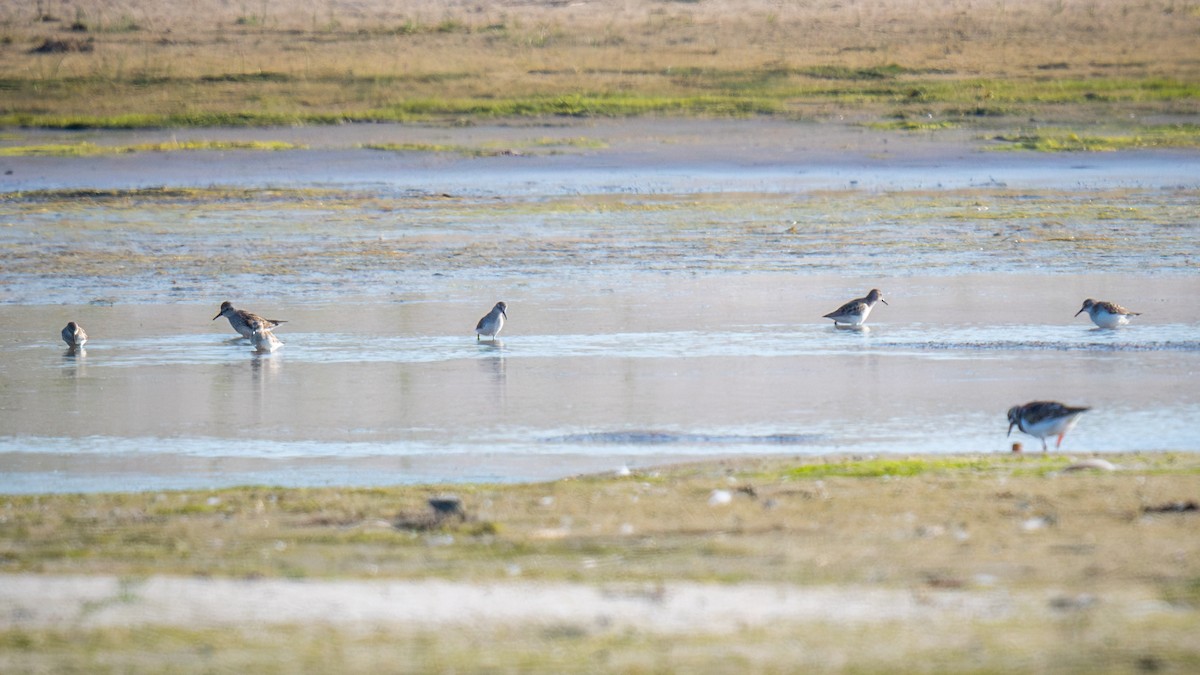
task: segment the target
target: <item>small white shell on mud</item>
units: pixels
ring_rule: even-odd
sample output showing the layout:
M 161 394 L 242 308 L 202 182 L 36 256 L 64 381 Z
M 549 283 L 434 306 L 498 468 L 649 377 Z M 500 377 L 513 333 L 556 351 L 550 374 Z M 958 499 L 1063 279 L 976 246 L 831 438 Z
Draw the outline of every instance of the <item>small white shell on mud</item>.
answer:
M 1069 465 L 1062 470 L 1067 471 L 1079 471 L 1092 469 L 1106 471 L 1114 471 L 1118 467 L 1104 459 L 1092 458 L 1075 462 Z
M 1021 530 L 1028 532 L 1040 530 L 1045 528 L 1051 524 L 1047 518 L 1043 517 L 1034 517 L 1026 520 L 1021 523 Z
M 718 506 L 728 504 L 732 502 L 732 492 L 725 490 L 713 490 L 709 497 L 708 502 L 708 506 Z

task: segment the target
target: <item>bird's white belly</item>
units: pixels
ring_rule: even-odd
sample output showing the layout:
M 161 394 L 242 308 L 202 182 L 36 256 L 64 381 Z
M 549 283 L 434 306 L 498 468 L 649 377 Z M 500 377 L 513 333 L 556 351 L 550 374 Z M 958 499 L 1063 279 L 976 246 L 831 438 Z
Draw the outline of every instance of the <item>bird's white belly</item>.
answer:
M 1091 317 L 1094 323 L 1101 328 L 1113 328 L 1128 324 L 1129 320 L 1128 316 L 1121 314 L 1115 314 L 1101 310 L 1097 310 Z
M 503 317 L 497 317 L 497 319 L 492 321 L 484 321 L 480 327 L 476 329 L 477 334 L 483 336 L 493 336 L 499 333 L 503 327 L 504 323 Z
M 868 308 L 860 314 L 854 315 L 853 314 L 840 316 L 835 319 L 835 323 L 855 326 L 862 325 L 867 319 L 871 310 Z
M 1040 438 L 1044 438 L 1058 435 L 1066 432 L 1074 425 L 1078 418 L 1078 414 L 1066 417 L 1045 419 L 1033 424 L 1025 423 L 1023 430 L 1028 434 Z

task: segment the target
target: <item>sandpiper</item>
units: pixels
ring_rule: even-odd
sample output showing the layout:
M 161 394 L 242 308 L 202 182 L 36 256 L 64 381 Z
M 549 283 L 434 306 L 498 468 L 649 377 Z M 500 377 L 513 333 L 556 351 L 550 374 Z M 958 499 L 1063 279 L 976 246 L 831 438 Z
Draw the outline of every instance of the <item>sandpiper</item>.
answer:
M 1109 329 L 1128 324 L 1131 317 L 1140 315 L 1112 302 L 1098 301 L 1089 298 L 1084 300 L 1081 308 L 1075 316 L 1086 311 L 1095 325 L 1099 327 Z
M 83 347 L 87 341 L 88 337 L 84 329 L 75 322 L 71 321 L 61 330 L 61 336 L 63 340 L 72 351 Z
M 876 302 L 888 303 L 883 299 L 882 294 L 878 289 L 871 289 L 866 297 L 855 299 L 843 305 L 835 311 L 825 315 L 824 318 L 832 319 L 836 325 L 841 324 L 856 326 L 862 325 L 866 320 Z
M 272 353 L 284 344 L 277 338 L 269 328 L 261 327 L 251 333 L 250 339 L 257 353 Z
M 256 330 L 263 329 L 269 330 L 286 321 L 267 319 L 244 310 L 236 310 L 228 300 L 220 305 L 220 311 L 212 320 L 225 316 L 229 321 L 233 329 L 244 337 L 253 340 L 253 335 Z
M 1037 401 L 1010 408 L 1007 414 L 1010 423 L 1008 434 L 1009 436 L 1014 426 L 1019 428 L 1022 432 L 1041 439 L 1043 444 L 1043 452 L 1047 451 L 1046 437 L 1057 435 L 1056 450 L 1060 447 L 1064 436 L 1076 423 L 1080 415 L 1091 409 L 1087 407 L 1071 407 L 1055 401 Z
M 506 310 L 507 306 L 505 302 L 498 302 L 487 315 L 480 319 L 475 329 L 477 336 L 477 341 L 483 336 L 488 336 L 494 340 L 496 336 L 503 328 L 506 318 Z

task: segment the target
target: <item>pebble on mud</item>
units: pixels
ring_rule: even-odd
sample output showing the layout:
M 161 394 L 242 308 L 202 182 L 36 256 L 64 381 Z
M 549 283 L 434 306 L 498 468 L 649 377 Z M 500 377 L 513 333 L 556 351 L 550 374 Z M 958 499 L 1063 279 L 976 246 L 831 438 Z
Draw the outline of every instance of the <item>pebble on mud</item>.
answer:
M 708 506 L 717 506 L 726 505 L 732 502 L 732 493 L 727 490 L 713 490 L 708 499 Z

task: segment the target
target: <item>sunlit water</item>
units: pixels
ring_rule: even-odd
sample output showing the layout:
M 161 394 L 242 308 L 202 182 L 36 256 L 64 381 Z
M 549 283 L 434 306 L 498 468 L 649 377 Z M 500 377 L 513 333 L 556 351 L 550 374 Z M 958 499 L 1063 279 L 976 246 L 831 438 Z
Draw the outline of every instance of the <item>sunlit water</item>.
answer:
M 118 158 L 18 164 L 7 188 L 275 185 L 298 189 L 334 183 L 356 192 L 331 204 L 267 195 L 218 202 L 107 200 L 0 202 L 0 243 L 10 255 L 0 271 L 0 308 L 0 492 L 142 490 L 239 485 L 370 485 L 537 480 L 707 457 L 847 453 L 1006 453 L 1014 440 L 1040 453 L 1038 439 L 1005 436 L 1009 406 L 1043 398 L 1091 407 L 1058 452 L 1200 451 L 1200 322 L 1195 153 L 1092 157 L 985 155 L 906 161 L 799 154 L 754 165 L 752 147 L 730 162 L 691 166 L 678 156 L 658 165 L 634 154 L 513 164 L 511 159 L 411 161 L 342 151 L 283 157 L 154 158 L 149 167 Z M 262 356 L 212 315 L 224 300 L 281 320 L 282 349 Z M 866 330 L 838 330 L 820 316 L 877 285 L 891 304 L 877 306 Z M 1098 330 L 1078 310 L 1084 297 L 1114 300 L 1144 313 L 1122 330 Z M 498 341 L 476 341 L 471 328 L 498 299 L 509 303 L 509 322 Z M 84 353 L 67 355 L 57 333 L 73 319 L 92 335 Z M 666 195 L 648 200 L 555 200 L 589 194 Z M 467 199 L 403 199 L 413 191 L 462 191 Z M 256 252 L 273 256 L 256 270 Z
M 491 303 L 457 299 L 258 308 L 290 321 L 277 331 L 285 345 L 275 353 L 260 356 L 221 319 L 209 322 L 214 306 L 0 307 L 0 319 L 14 329 L 6 339 L 1 416 L 5 491 L 152 489 L 256 483 L 303 485 L 529 480 L 693 458 L 748 454 L 1007 452 L 1005 409 L 1014 404 L 1044 397 L 1094 407 L 1065 441 L 1062 451 L 1200 450 L 1200 392 L 1192 381 L 1200 365 L 1196 305 L 1172 317 L 1166 309 L 1195 289 L 1189 279 L 1169 278 L 1125 285 L 1127 294 L 1160 299 L 1138 322 L 1119 330 L 1097 330 L 1072 307 L 1076 283 L 1103 285 L 1112 280 L 1061 279 L 1062 291 L 1031 278 L 961 278 L 960 292 L 1028 297 L 1030 303 L 1061 310 L 1022 312 L 1007 304 L 940 305 L 937 290 L 945 280 L 896 281 L 889 306 L 878 306 L 867 330 L 837 329 L 817 317 L 836 306 L 836 280 L 747 275 L 684 280 L 635 279 L 640 290 L 619 292 L 583 284 L 545 295 L 520 291 L 508 296 L 510 321 L 498 341 L 477 341 L 469 329 Z M 69 355 L 44 334 L 71 316 L 94 335 L 84 354 Z M 777 292 L 789 320 L 776 314 L 765 299 Z M 1041 450 L 1038 440 L 1022 436 L 1027 451 Z

